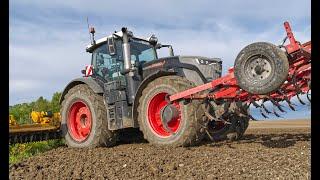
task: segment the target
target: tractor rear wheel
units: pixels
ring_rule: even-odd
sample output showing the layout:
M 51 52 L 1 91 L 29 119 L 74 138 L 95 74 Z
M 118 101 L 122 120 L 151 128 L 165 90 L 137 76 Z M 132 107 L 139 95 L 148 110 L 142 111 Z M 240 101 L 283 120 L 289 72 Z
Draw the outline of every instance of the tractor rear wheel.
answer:
M 93 92 L 91 88 L 84 84 L 79 84 L 70 89 L 65 96 L 63 101 L 61 110 L 62 122 L 61 126 L 62 132 L 68 146 L 78 148 L 84 148 L 88 147 L 90 148 L 102 146 L 113 146 L 116 142 L 117 136 L 115 132 L 108 130 L 107 121 L 107 115 L 105 105 L 104 105 L 102 96 L 99 95 Z
M 286 53 L 276 46 L 270 43 L 264 42 L 257 42 L 249 45 L 242 49 L 238 55 L 235 61 L 234 70 L 234 74 L 238 84 L 241 88 L 252 94 L 267 94 L 276 90 L 282 85 L 287 78 L 289 69 L 289 64 L 288 59 Z
M 161 118 L 163 118 L 162 114 L 169 103 L 165 100 L 168 96 L 194 87 L 194 84 L 185 78 L 178 76 L 165 76 L 156 79 L 149 83 L 142 93 L 144 95 L 139 98 L 138 113 L 138 117 L 140 129 L 144 133 L 144 138 L 152 144 L 162 146 L 190 146 L 195 145 L 203 139 L 204 135 L 200 130 L 201 127 L 199 123 L 202 119 L 204 115 L 202 108 L 200 108 L 201 104 L 199 101 L 194 101 L 186 103 L 181 102 L 175 102 L 170 105 L 176 115 L 164 124 Z

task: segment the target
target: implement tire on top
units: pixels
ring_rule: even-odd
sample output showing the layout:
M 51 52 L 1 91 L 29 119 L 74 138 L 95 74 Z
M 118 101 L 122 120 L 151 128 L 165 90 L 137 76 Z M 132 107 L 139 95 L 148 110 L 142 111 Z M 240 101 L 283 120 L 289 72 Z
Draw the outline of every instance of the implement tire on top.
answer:
M 289 64 L 288 59 L 286 53 L 276 46 L 270 43 L 264 42 L 257 42 L 249 45 L 242 49 L 238 55 L 235 61 L 234 68 L 234 74 L 238 84 L 241 88 L 252 94 L 261 94 L 261 95 L 270 93 L 278 89 L 284 82 L 287 78 L 289 69 Z
M 61 127 L 63 135 L 65 139 L 68 146 L 78 148 L 92 148 L 101 146 L 105 146 L 109 147 L 115 145 L 117 136 L 115 132 L 108 130 L 107 121 L 107 115 L 105 105 L 104 105 L 102 96 L 99 95 L 93 92 L 91 88 L 85 84 L 79 84 L 70 89 L 66 95 L 62 103 L 61 113 L 62 121 Z
M 149 83 L 142 93 L 142 95 L 139 100 L 138 111 L 138 117 L 140 129 L 144 133 L 144 138 L 154 145 L 163 146 L 171 146 L 175 147 L 182 146 L 192 146 L 197 144 L 204 138 L 204 134 L 199 131 L 201 127 L 199 123 L 204 115 L 202 108 L 200 108 L 200 102 L 195 100 L 189 103 L 185 104 L 181 101 L 172 103 L 179 110 L 179 116 L 169 121 L 168 126 L 175 134 L 171 134 L 170 132 L 166 131 L 161 122 L 160 115 L 161 110 L 167 103 L 164 96 L 174 94 L 190 88 L 194 87 L 193 83 L 182 77 L 178 76 L 165 76 L 156 79 Z

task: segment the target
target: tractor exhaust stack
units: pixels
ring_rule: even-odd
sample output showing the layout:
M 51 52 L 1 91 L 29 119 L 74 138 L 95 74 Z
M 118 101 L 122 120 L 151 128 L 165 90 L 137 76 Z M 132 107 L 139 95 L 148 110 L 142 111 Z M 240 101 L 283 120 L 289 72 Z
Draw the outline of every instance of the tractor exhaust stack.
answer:
M 131 59 L 130 47 L 129 40 L 129 36 L 128 31 L 126 27 L 123 27 L 121 30 L 123 34 L 123 45 L 122 43 L 123 48 L 123 52 L 124 68 L 123 74 L 125 75 L 126 79 L 127 96 L 129 105 L 130 104 L 132 104 L 135 98 L 135 94 L 138 86 L 139 84 L 140 83 L 135 80 L 135 69 L 132 68 Z
M 122 43 L 123 48 L 123 52 L 124 66 L 125 71 L 127 72 L 131 71 L 131 57 L 129 41 L 128 37 L 127 28 L 123 27 L 121 30 L 123 34 L 123 45 Z

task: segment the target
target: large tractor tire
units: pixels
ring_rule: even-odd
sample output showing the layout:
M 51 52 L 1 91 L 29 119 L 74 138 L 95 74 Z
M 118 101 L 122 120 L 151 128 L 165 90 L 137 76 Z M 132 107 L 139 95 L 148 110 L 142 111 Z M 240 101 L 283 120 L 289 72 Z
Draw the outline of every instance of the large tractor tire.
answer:
M 103 102 L 103 97 L 93 92 L 91 88 L 84 84 L 79 84 L 70 89 L 63 99 L 61 111 L 62 121 L 61 129 L 62 127 L 62 132 L 68 146 L 78 148 L 92 148 L 101 146 L 105 146 L 109 147 L 115 145 L 117 138 L 116 132 L 108 130 L 107 119 L 107 114 L 105 106 Z
M 218 121 L 210 121 L 208 124 L 208 128 L 211 138 L 216 141 L 225 140 L 229 140 L 234 141 L 238 140 L 242 138 L 249 125 L 249 119 L 250 121 L 248 109 L 247 111 L 246 109 L 247 107 L 242 103 L 237 103 L 233 102 L 229 107 L 227 115 L 223 117 L 224 120 L 230 123 L 231 124 L 225 124 L 224 122 Z M 206 139 L 210 139 L 207 135 Z M 224 104 L 223 104 L 219 106 L 224 106 Z
M 287 78 L 289 69 L 289 64 L 287 56 L 285 52 L 278 47 L 270 43 L 264 42 L 257 42 L 249 45 L 242 49 L 238 55 L 235 61 L 234 70 L 234 74 L 238 84 L 241 88 L 252 94 L 261 94 L 259 95 L 267 94 L 276 90 L 282 85 Z
M 204 112 L 200 106 L 200 102 L 195 100 L 187 103 L 182 102 L 174 102 L 173 104 L 177 109 L 179 114 L 176 118 L 172 118 L 167 124 L 167 126 L 162 123 L 161 118 L 161 111 L 168 103 L 166 100 L 166 96 L 174 94 L 194 87 L 194 84 L 185 78 L 178 76 L 165 76 L 156 79 L 149 83 L 142 93 L 143 95 L 139 98 L 138 113 L 138 117 L 140 129 L 143 133 L 146 140 L 153 145 L 178 147 L 179 146 L 192 146 L 197 144 L 204 138 L 204 133 L 199 131 L 201 127 L 199 122 L 203 119 Z

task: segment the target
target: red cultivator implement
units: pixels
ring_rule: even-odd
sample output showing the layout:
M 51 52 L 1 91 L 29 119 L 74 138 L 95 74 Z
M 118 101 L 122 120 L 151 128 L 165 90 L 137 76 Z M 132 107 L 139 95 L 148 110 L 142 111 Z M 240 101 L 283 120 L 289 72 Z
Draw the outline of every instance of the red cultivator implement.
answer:
M 289 23 L 285 21 L 284 25 L 287 35 L 282 45 L 278 46 L 268 43 L 260 42 L 251 44 L 244 48 L 239 54 L 235 62 L 235 67 L 230 68 L 227 74 L 208 83 L 184 91 L 170 96 L 169 99 L 172 102 L 181 99 L 188 101 L 195 99 L 203 99 L 206 105 L 205 114 L 210 121 L 226 123 L 230 123 L 226 117 L 229 113 L 230 107 L 233 103 L 235 107 L 239 104 L 238 108 L 232 108 L 233 112 L 248 117 L 255 120 L 248 112 L 248 108 L 251 104 L 260 109 L 262 116 L 267 117 L 266 114 L 273 113 L 280 118 L 274 107 L 277 107 L 281 112 L 285 112 L 279 102 L 285 101 L 291 109 L 295 111 L 294 105 L 291 101 L 292 97 L 296 96 L 300 103 L 305 105 L 299 95 L 303 94 L 307 94 L 307 98 L 311 103 L 311 41 L 302 44 L 294 39 Z M 268 110 L 264 104 L 267 101 L 271 101 L 274 106 L 272 111 Z M 289 39 L 289 44 L 283 46 L 287 39 Z M 256 103 L 261 100 L 263 103 Z M 210 108 L 215 110 L 210 112 Z M 243 126 L 247 126 L 246 122 Z M 219 114 L 219 107 L 221 110 Z

